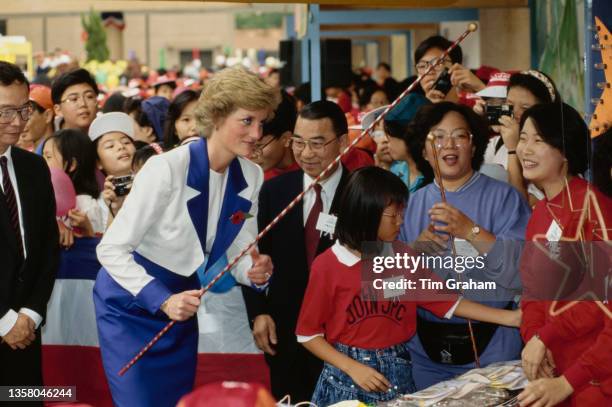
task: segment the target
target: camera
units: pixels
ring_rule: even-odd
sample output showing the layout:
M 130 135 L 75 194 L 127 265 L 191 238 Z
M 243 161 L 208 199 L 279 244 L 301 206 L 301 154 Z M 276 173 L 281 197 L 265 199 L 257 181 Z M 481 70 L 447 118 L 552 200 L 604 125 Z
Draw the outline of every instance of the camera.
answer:
M 449 69 L 445 68 L 440 74 L 434 83 L 432 89 L 439 91 L 446 95 L 450 91 L 452 87 L 450 74 L 449 74 Z
M 124 196 L 128 194 L 130 190 L 133 179 L 133 175 L 126 175 L 128 176 L 123 176 L 112 178 L 112 182 L 115 188 L 114 191 L 117 196 Z
M 508 104 L 492 105 L 486 104 L 485 109 L 485 113 L 487 120 L 490 125 L 499 125 L 499 120 L 501 116 L 508 116 L 513 117 L 513 105 Z

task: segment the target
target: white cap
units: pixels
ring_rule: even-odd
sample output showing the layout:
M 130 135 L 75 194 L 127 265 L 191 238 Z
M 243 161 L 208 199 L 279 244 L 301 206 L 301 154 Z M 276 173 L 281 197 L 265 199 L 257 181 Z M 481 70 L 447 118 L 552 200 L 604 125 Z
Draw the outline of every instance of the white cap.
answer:
M 498 72 L 500 73 L 493 74 L 489 80 L 486 87 L 480 91 L 475 94 L 480 97 L 499 98 L 507 98 L 507 89 L 509 82 L 511 74 L 504 72 Z
M 354 130 L 364 130 L 368 128 L 385 110 L 389 106 L 387 105 L 380 107 L 369 112 L 364 115 L 359 125 L 354 125 L 349 127 L 349 129 Z
M 93 142 L 104 135 L 111 132 L 119 132 L 124 134 L 133 139 L 134 137 L 134 123 L 132 118 L 125 113 L 121 112 L 109 112 L 111 113 L 106 113 L 99 116 L 92 122 L 89 128 L 88 135 Z

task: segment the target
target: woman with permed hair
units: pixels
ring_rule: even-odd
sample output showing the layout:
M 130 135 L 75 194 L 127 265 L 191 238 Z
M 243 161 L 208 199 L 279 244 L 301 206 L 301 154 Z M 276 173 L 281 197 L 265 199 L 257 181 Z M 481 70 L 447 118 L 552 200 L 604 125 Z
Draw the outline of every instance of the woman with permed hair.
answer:
M 200 304 L 199 289 L 209 283 L 231 260 L 254 240 L 257 233 L 257 199 L 263 179 L 262 169 L 247 159 L 254 152 L 255 144 L 262 136 L 262 124 L 269 118 L 279 102 L 278 92 L 251 73 L 238 67 L 220 71 L 206 85 L 198 102 L 195 114 L 201 131 L 205 138 L 149 159 L 135 177 L 131 191 L 97 249 L 98 257 L 102 266 L 93 291 L 102 360 L 115 406 L 174 406 L 182 396 L 193 389 L 197 362 L 198 324 L 195 315 Z M 264 290 L 272 272 L 272 260 L 255 249 L 237 263 L 215 286 L 215 291 L 227 291 L 237 283 Z M 171 320 L 178 322 L 170 331 L 121 377 L 117 373 Z
M 501 309 L 511 309 L 517 307 L 513 300 L 521 288 L 518 267 L 526 227 L 530 211 L 526 201 L 515 188 L 504 182 L 498 181 L 479 172 L 488 140 L 486 125 L 479 116 L 467 107 L 448 102 L 421 107 L 413 122 L 418 142 L 415 154 L 422 154 L 430 167 L 429 172 L 439 172 L 439 178 L 418 190 L 411 196 L 405 211 L 406 222 L 402 226 L 400 240 L 412 244 L 418 252 L 433 256 L 451 256 L 474 257 L 483 256 L 484 268 L 468 267 L 459 276 L 452 266 L 435 267 L 434 271 L 441 277 L 495 283 L 496 290 L 466 290 L 465 297 Z M 475 367 L 476 363 L 466 319 L 454 317 L 445 321 L 427 310 L 418 310 L 417 334 L 409 343 L 417 389 L 422 389 L 441 381 L 449 379 Z M 514 328 L 476 323 L 472 323 L 479 361 L 482 367 L 494 362 L 517 359 L 520 353 L 521 343 L 519 331 Z M 442 200 L 441 180 L 446 200 Z

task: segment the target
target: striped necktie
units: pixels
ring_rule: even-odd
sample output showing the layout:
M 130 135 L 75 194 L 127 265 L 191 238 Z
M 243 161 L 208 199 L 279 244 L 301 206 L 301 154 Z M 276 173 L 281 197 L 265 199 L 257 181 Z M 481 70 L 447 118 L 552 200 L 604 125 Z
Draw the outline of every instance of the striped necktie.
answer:
M 10 222 L 15 234 L 19 250 L 20 258 L 23 258 L 24 254 L 23 248 L 23 244 L 19 219 L 19 214 L 15 192 L 8 171 L 8 161 L 7 157 L 3 156 L 0 159 L 0 165 L 2 173 L 3 181 L 4 198 L 5 198 L 8 209 Z

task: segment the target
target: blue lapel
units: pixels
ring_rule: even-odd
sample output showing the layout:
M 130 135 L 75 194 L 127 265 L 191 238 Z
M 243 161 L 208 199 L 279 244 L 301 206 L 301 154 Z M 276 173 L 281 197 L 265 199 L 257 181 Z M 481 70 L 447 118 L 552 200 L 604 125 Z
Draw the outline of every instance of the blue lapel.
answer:
M 236 158 L 230 163 L 227 183 L 219 219 L 215 238 L 208 262 L 207 269 L 213 265 L 226 251 L 232 243 L 244 224 L 244 220 L 235 224 L 230 219 L 236 212 L 241 211 L 247 215 L 252 205 L 251 201 L 238 195 L 242 191 L 248 186 L 243 174 L 239 159 Z
M 234 224 L 230 219 L 232 215 L 239 211 L 247 214 L 252 205 L 251 201 L 238 195 L 242 191 L 248 186 L 243 174 L 239 159 L 235 158 L 230 164 L 228 171 L 228 178 L 219 219 L 215 238 L 210 255 L 206 263 L 206 269 L 211 268 L 226 251 L 242 228 L 244 222 Z M 187 201 L 189 214 L 199 239 L 202 252 L 206 254 L 206 243 L 208 212 L 209 188 L 209 171 L 210 171 L 206 140 L 204 139 L 189 144 L 190 160 L 187 177 L 187 185 L 201 193 Z
M 207 149 L 207 144 L 205 139 L 190 143 L 189 148 L 190 158 L 187 179 L 187 186 L 197 190 L 201 193 L 187 201 L 187 205 L 189 214 L 199 239 L 202 251 L 202 253 L 206 253 L 206 241 L 208 208 L 209 184 L 209 163 Z

